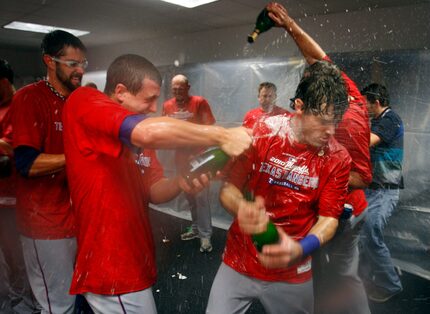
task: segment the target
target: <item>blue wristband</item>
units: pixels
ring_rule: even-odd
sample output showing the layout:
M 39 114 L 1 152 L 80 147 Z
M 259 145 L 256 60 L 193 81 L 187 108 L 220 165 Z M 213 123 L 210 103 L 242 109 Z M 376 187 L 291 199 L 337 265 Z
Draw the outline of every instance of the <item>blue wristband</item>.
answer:
M 320 242 L 318 238 L 314 235 L 313 234 L 309 234 L 304 238 L 299 241 L 299 243 L 301 246 L 303 250 L 303 256 L 307 256 L 309 255 L 320 247 Z

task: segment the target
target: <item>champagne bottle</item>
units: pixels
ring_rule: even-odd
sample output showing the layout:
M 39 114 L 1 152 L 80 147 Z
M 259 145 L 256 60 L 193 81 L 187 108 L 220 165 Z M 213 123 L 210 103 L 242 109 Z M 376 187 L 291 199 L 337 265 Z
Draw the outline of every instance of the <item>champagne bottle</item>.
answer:
M 279 238 L 279 235 L 275 225 L 274 224 L 270 219 L 267 224 L 266 231 L 256 234 L 252 235 L 252 240 L 255 246 L 259 252 L 261 252 L 264 245 L 268 244 L 272 244 L 278 242 Z M 252 192 L 247 190 L 244 194 L 246 200 L 250 201 L 254 201 L 254 196 Z
M 189 163 L 188 168 L 183 175 L 184 178 L 190 182 L 195 178 L 199 177 L 202 174 L 209 174 L 211 179 L 216 176 L 217 171 L 222 170 L 229 160 L 230 158 L 227 154 L 218 147 L 211 147 L 199 155 L 192 159 Z
M 248 41 L 249 43 L 253 43 L 255 41 L 259 34 L 263 33 L 263 32 L 267 31 L 274 26 L 275 26 L 275 22 L 269 17 L 267 9 L 265 7 L 260 13 L 257 18 L 254 30 L 253 31 L 249 36 L 248 34 Z

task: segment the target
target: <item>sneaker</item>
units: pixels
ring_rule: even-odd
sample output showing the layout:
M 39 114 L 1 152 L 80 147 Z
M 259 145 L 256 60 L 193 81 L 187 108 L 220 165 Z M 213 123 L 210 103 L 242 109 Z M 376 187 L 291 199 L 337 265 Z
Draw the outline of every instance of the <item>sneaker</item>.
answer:
M 387 301 L 396 295 L 402 292 L 404 290 L 402 289 L 401 289 L 395 292 L 389 292 L 383 289 L 379 288 L 377 289 L 372 289 L 367 293 L 368 297 L 368 299 L 374 302 L 379 303 L 383 303 Z
M 192 229 L 194 228 L 191 227 L 187 227 L 185 232 L 181 234 L 181 240 L 188 241 L 186 240 L 191 240 L 195 238 L 199 237 L 198 232 Z
M 201 238 L 200 241 L 200 252 L 211 252 L 213 248 L 211 242 L 209 238 Z

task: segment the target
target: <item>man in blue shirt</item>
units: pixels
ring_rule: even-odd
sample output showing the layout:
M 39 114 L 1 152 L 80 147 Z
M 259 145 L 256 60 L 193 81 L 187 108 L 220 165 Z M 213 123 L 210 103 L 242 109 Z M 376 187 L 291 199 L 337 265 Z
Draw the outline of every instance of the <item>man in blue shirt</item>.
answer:
M 368 203 L 368 214 L 362 230 L 361 237 L 362 249 L 360 259 L 360 273 L 365 283 L 369 299 L 375 302 L 384 302 L 402 291 L 401 282 L 392 262 L 389 250 L 384 242 L 383 231 L 391 214 L 396 207 L 399 199 L 399 189 L 403 188 L 402 171 L 404 128 L 401 118 L 392 109 L 389 105 L 389 95 L 385 86 L 373 83 L 363 89 L 362 94 L 366 97 L 369 114 L 372 118 L 371 123 L 370 151 L 373 170 L 373 180 L 366 191 L 366 196 Z

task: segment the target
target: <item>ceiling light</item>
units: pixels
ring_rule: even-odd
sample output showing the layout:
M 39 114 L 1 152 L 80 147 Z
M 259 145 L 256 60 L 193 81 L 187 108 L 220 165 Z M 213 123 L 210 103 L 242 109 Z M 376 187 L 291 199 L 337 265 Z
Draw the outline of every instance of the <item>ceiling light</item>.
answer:
M 217 1 L 219 0 L 160 0 L 162 1 L 174 4 L 185 7 L 189 8 L 193 8 L 198 6 L 213 2 Z
M 3 27 L 3 28 L 10 29 L 14 29 L 24 31 L 36 32 L 41 33 L 48 33 L 55 30 L 61 30 L 66 31 L 76 36 L 81 36 L 86 35 L 90 33 L 89 31 L 85 31 L 60 27 L 52 26 L 48 25 L 44 25 L 29 23 L 14 21 L 4 26 Z

